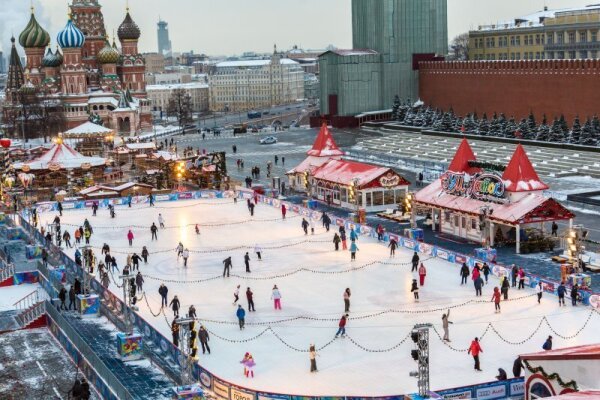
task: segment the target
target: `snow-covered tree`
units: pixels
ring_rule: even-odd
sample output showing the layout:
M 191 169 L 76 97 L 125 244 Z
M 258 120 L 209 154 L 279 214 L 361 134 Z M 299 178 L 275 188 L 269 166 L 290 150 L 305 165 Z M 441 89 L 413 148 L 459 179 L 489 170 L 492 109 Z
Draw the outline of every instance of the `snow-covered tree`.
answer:
M 561 121 L 557 118 L 555 118 L 552 125 L 548 138 L 549 143 L 550 142 L 557 143 L 565 143 L 566 141 L 566 137 Z
M 580 143 L 580 139 L 582 132 L 580 121 L 578 116 L 577 115 L 573 123 L 569 136 L 569 142 L 572 143 Z
M 531 132 L 535 132 L 537 128 L 537 124 L 535 118 L 532 111 L 531 111 L 527 120 L 528 125 L 530 133 Z
M 401 103 L 400 104 L 400 99 L 398 95 L 396 95 L 392 106 L 392 118 L 394 121 L 398 121 L 399 119 L 399 114 Z
M 531 133 L 528 121 L 527 119 L 523 118 L 520 122 L 517 129 L 517 134 L 516 132 L 515 137 L 523 139 L 531 139 Z
M 497 137 L 502 135 L 502 131 L 500 123 L 498 117 L 496 113 L 495 112 L 490 123 L 489 136 L 495 136 Z
M 594 146 L 598 145 L 597 144 L 597 140 L 594 134 L 592 122 L 588 116 L 588 118 L 585 123 L 581 130 L 581 133 L 579 143 L 583 145 Z
M 509 138 L 513 138 L 515 137 L 515 133 L 517 130 L 517 125 L 515 121 L 514 117 L 511 117 L 507 123 L 504 129 L 503 136 Z
M 477 132 L 480 135 L 484 136 L 488 136 L 489 134 L 490 128 L 490 124 L 486 113 L 484 113 L 482 117 L 479 121 Z
M 545 115 L 544 116 L 542 122 L 537 129 L 536 140 L 541 141 L 547 141 L 549 140 L 550 128 L 547 123 L 547 119 Z

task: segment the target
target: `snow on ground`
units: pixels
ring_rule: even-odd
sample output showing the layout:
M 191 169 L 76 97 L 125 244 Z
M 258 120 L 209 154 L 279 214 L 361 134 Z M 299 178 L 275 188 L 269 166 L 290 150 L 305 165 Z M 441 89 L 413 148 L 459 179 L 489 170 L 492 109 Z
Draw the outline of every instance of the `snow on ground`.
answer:
M 117 207 L 117 219 L 111 221 L 106 210 L 100 210 L 96 218 L 87 210 L 66 211 L 61 221 L 70 232 L 88 218 L 94 230 L 91 241 L 98 254 L 103 243 L 109 244 L 121 268 L 128 252 L 139 252 L 145 244 L 151 253 L 148 265 L 140 265 L 146 277 L 144 286 L 153 314 L 160 308 L 159 285 L 163 280 L 169 289 L 169 302 L 175 294 L 181 299 L 183 313 L 194 303 L 198 316 L 211 333 L 211 355 L 200 355 L 200 364 L 219 377 L 243 386 L 267 391 L 307 395 L 393 395 L 416 391 L 416 381 L 408 375 L 416 366 L 409 353 L 414 344 L 406 338 L 414 324 L 429 322 L 441 333 L 441 314 L 451 306 L 451 347 L 465 351 L 473 338 L 487 331 L 482 341 L 482 372 L 474 372 L 472 360 L 466 352 L 456 351 L 442 343 L 435 333 L 431 331 L 431 388 L 440 389 L 494 380 L 499 366 L 509 371 L 517 354 L 540 351 L 546 336 L 553 334 L 555 347 L 594 343 L 600 328 L 600 315 L 584 307 L 558 308 L 556 297 L 545 294 L 541 305 L 537 304 L 532 290 L 510 290 L 510 298 L 525 296 L 519 300 L 502 302 L 502 314 L 495 314 L 491 296 L 498 279 L 492 277 L 479 302 L 475 302 L 473 283 L 460 287 L 459 267 L 438 259 L 427 259 L 428 275 L 417 304 L 409 290 L 413 276 L 408 265 L 412 252 L 398 249 L 396 257 L 390 261 L 387 249 L 373 239 L 361 237 L 356 262 L 351 263 L 348 251 L 333 252 L 332 232 L 326 233 L 318 222 L 315 236 L 303 236 L 300 218 L 289 213 L 287 221 L 281 220 L 279 210 L 259 204 L 252 222 L 244 201 L 202 199 L 173 203 L 158 203 L 156 207 Z M 244 290 L 251 286 L 257 311 L 246 315 L 246 330 L 239 331 L 233 303 L 233 291 L 241 284 L 241 303 L 247 311 Z M 351 314 L 347 327 L 348 337 L 331 342 L 344 309 L 342 297 L 345 288 L 352 289 Z M 154 317 L 143 300 L 139 312 L 167 337 L 172 337 L 164 316 Z M 240 362 L 245 352 L 252 352 L 257 363 L 254 380 L 244 377 Z M 319 348 L 318 373 L 311 374 L 306 351 L 312 342 Z M 159 230 L 158 241 L 151 241 L 149 225 L 157 220 L 159 212 L 166 218 L 166 229 Z M 184 268 L 174 249 L 180 241 L 191 250 L 189 266 Z M 282 293 L 282 311 L 275 311 L 271 299 L 272 285 L 277 285 Z M 233 257 L 232 278 L 222 278 L 222 259 Z M 245 273 L 243 258 L 245 251 L 250 251 L 252 273 Z M 263 261 L 259 263 L 253 249 L 256 242 L 263 247 Z M 133 247 L 128 247 L 126 235 L 131 226 L 135 236 Z M 576 338 L 565 340 L 559 338 L 576 334 L 589 317 L 589 323 Z M 56 215 L 48 213 L 41 217 L 49 223 Z M 193 232 L 196 223 L 201 224 L 199 237 Z M 556 332 L 540 321 L 545 317 Z M 118 296 L 122 292 L 111 283 L 111 288 Z M 173 313 L 165 310 L 170 322 Z M 509 344 L 528 339 L 524 344 Z M 491 322 L 494 329 L 485 329 Z
M 14 303 L 20 300 L 40 287 L 38 284 L 24 284 L 20 285 L 16 285 L 12 286 L 0 287 L 0 311 L 9 310 L 14 310 L 15 308 Z

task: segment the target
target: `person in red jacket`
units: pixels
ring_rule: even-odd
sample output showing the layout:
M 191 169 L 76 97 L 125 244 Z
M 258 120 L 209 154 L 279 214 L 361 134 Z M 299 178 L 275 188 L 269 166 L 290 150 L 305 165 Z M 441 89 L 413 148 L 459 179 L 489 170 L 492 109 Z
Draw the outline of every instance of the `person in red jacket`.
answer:
M 421 263 L 419 268 L 418 271 L 419 276 L 420 280 L 420 286 L 424 286 L 425 279 L 427 272 L 425 267 L 423 263 Z
M 283 204 L 282 203 L 281 208 L 282 219 L 286 219 L 286 217 L 287 209 L 285 204 Z
M 127 234 L 127 238 L 129 243 L 130 248 L 132 246 L 133 238 L 134 240 L 134 235 L 131 229 L 130 229 Z
M 496 313 L 500 313 L 501 312 L 500 305 L 501 297 L 501 293 L 498 287 L 495 287 L 494 290 L 492 298 L 492 300 L 495 304 L 495 311 Z
M 467 354 L 471 354 L 474 360 L 474 369 L 478 371 L 481 371 L 480 367 L 479 354 L 479 353 L 483 351 L 479 343 L 478 337 L 474 337 L 476 338 L 472 341 Z
M 339 328 L 335 336 L 336 339 L 341 333 L 341 338 L 345 337 L 345 328 L 348 316 L 348 314 L 344 314 L 341 318 L 338 325 Z

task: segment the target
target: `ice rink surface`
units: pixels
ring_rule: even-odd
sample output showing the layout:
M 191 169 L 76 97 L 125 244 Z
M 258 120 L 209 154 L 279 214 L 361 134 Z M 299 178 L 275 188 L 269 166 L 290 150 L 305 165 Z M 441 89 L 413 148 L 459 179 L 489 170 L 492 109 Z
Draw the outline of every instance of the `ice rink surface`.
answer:
M 409 354 L 414 345 L 408 336 L 415 323 L 431 323 L 442 334 L 441 316 L 450 307 L 450 344 L 443 343 L 434 331 L 430 332 L 431 389 L 436 390 L 495 380 L 498 368 L 504 368 L 511 377 L 512 364 L 518 354 L 542 351 L 542 345 L 548 335 L 553 335 L 555 348 L 598 342 L 600 314 L 582 306 L 559 307 L 556 296 L 545 294 L 539 306 L 532 289 L 508 291 L 511 301 L 501 302 L 502 312 L 496 315 L 491 299 L 493 287 L 500 284 L 492 275 L 480 298 L 476 298 L 472 281 L 461 287 L 458 266 L 439 259 L 425 260 L 428 274 L 417 304 L 410 290 L 413 274 L 410 267 L 411 251 L 399 248 L 391 260 L 388 249 L 373 238 L 360 237 L 356 262 L 351 262 L 349 251 L 334 252 L 333 228 L 328 234 L 318 221 L 315 234 L 305 236 L 301 226 L 301 218 L 289 211 L 286 220 L 282 220 L 280 210 L 259 203 L 251 219 L 244 200 L 234 204 L 232 199 L 204 199 L 166 203 L 116 208 L 116 219 L 111 219 L 107 210 L 101 209 L 94 218 L 89 210 L 65 211 L 61 223 L 71 234 L 88 217 L 94 232 L 90 240 L 98 257 L 103 243 L 108 243 L 122 270 L 128 253 L 140 252 L 145 245 L 151 253 L 147 264 L 141 264 L 140 269 L 145 278 L 144 291 L 149 302 L 140 301 L 140 314 L 167 337 L 171 338 L 170 328 L 163 315 L 153 317 L 160 309 L 159 285 L 164 282 L 168 288 L 169 302 L 176 294 L 182 303 L 182 315 L 193 304 L 200 320 L 210 332 L 211 355 L 200 353 L 199 364 L 220 378 L 248 388 L 289 394 L 321 396 L 348 395 L 382 396 L 416 392 L 416 380 L 408 376 L 417 366 Z M 346 337 L 332 341 L 344 310 L 343 291 L 351 288 L 351 310 Z M 481 358 L 483 372 L 474 372 L 472 359 L 466 352 L 471 340 L 484 333 Z M 241 284 L 240 301 L 246 311 L 246 328 L 240 332 L 233 303 L 233 292 Z M 256 362 L 254 379 L 244 377 L 240 362 L 246 352 L 251 352 Z M 313 342 L 318 348 L 318 373 L 309 373 L 308 347 Z M 174 249 L 180 241 L 191 251 L 188 266 L 184 268 Z M 150 224 L 158 222 L 159 212 L 165 219 L 165 229 L 159 229 L 157 241 L 151 241 Z M 233 261 L 232 277 L 222 278 L 222 260 L 231 255 Z M 274 310 L 271 294 L 275 284 L 282 294 L 282 310 Z M 253 292 L 257 312 L 248 312 L 245 291 L 249 286 Z M 251 273 L 246 273 L 243 258 L 247 250 L 251 258 Z M 132 248 L 128 246 L 126 235 L 130 227 L 135 235 Z M 258 261 L 253 249 L 257 243 L 262 249 L 263 262 Z M 41 216 L 42 222 L 51 222 L 56 214 L 46 213 Z M 122 291 L 111 282 L 110 290 L 121 297 Z M 173 317 L 172 310 L 165 309 L 169 323 Z M 195 234 L 194 224 L 199 224 L 200 235 Z M 67 254 L 73 257 L 74 249 L 67 249 Z

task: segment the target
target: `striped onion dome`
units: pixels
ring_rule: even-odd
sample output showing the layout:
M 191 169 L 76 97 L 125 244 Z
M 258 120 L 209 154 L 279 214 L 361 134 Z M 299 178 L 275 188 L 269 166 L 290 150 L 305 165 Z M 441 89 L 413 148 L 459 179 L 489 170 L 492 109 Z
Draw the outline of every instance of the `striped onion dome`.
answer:
M 19 37 L 19 42 L 23 48 L 44 48 L 49 44 L 50 40 L 50 36 L 47 31 L 42 28 L 37 21 L 33 12 L 32 13 L 29 22 Z
M 45 67 L 50 67 L 52 68 L 60 66 L 62 62 L 61 58 L 58 57 L 57 54 L 53 53 L 51 49 L 49 47 L 45 55 L 42 60 L 42 65 Z
M 119 61 L 120 55 L 119 51 L 116 48 L 116 46 L 111 46 L 108 40 L 106 40 L 105 45 L 99 52 L 97 56 L 97 59 L 100 64 L 115 64 Z
M 27 79 L 27 82 L 22 85 L 19 89 L 19 93 L 26 95 L 32 95 L 36 94 L 37 90 L 37 89 L 29 79 Z
M 64 59 L 63 55 L 60 52 L 57 45 L 55 52 L 55 55 L 58 59 L 61 65 L 63 63 Z
M 85 37 L 83 33 L 75 26 L 70 18 L 69 19 L 64 29 L 60 31 L 57 37 L 57 40 L 61 48 L 81 48 L 85 41 Z

